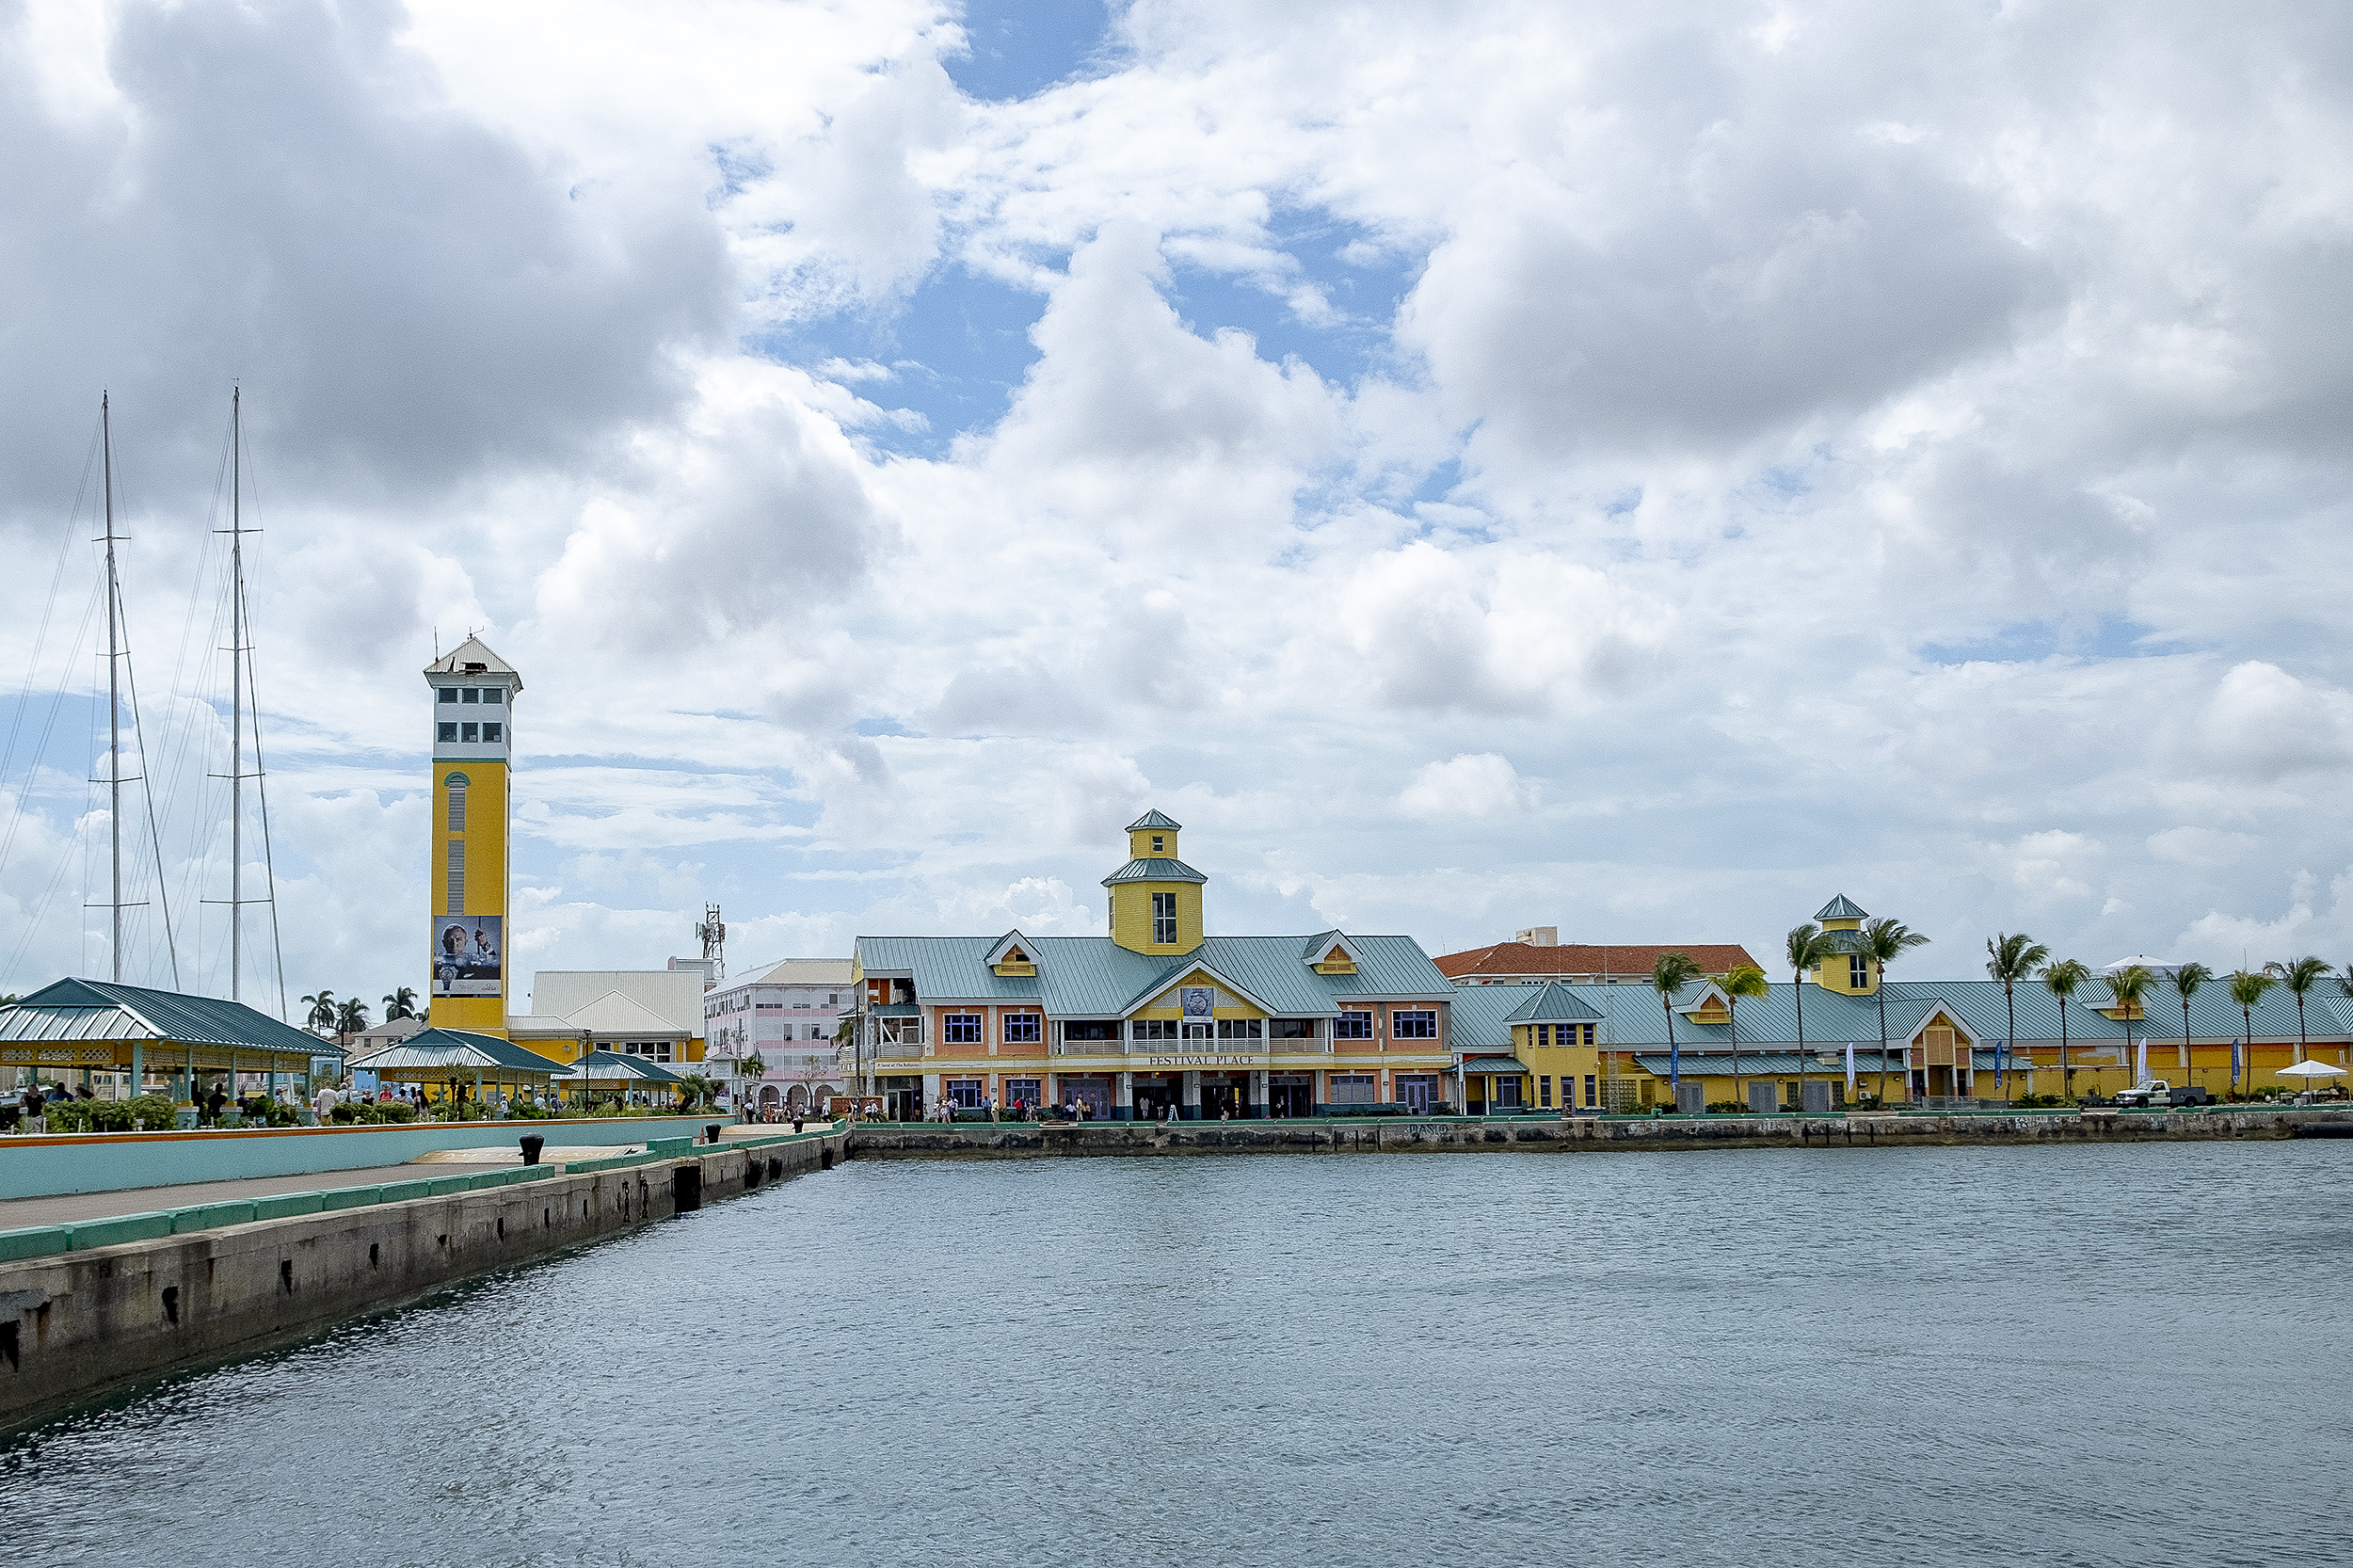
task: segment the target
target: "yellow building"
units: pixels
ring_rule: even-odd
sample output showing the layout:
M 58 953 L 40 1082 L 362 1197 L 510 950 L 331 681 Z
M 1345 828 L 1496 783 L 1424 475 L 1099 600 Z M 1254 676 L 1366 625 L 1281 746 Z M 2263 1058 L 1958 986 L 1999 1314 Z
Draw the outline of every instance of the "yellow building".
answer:
M 507 918 L 510 871 L 512 706 L 523 686 L 516 670 L 472 636 L 425 668 L 434 716 L 429 996 L 432 1025 L 505 1037 L 508 1013 Z

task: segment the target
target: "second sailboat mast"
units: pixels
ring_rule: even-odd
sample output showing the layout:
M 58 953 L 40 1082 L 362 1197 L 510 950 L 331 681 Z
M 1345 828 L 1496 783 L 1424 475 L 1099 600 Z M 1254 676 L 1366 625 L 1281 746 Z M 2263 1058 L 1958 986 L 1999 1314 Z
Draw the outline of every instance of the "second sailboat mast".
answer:
M 243 584 L 241 555 L 241 389 L 232 389 L 232 797 L 231 1000 L 240 1000 L 242 894 L 242 848 L 241 838 L 243 695 Z
M 111 979 L 119 984 L 122 978 L 121 817 L 120 713 L 120 598 L 117 567 L 109 393 L 102 392 L 102 437 L 104 459 L 108 654 L 111 907 Z

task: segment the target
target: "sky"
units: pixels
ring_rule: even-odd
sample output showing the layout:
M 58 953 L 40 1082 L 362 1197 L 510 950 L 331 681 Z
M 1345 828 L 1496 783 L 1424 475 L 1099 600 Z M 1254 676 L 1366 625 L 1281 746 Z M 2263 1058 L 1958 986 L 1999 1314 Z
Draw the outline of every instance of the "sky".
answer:
M 1553 924 L 1565 941 L 1743 942 L 1762 959 L 1837 892 L 1930 936 L 1898 974 L 1976 975 L 1989 934 L 2025 929 L 2064 956 L 2353 960 L 2347 412 L 2353 406 L 2353 11 L 2300 5 L 1242 3 L 1239 0 L 469 5 L 457 0 L 11 4 L 0 23 L 0 522 L 18 583 L 0 632 L 0 988 L 109 970 L 102 613 L 95 615 L 98 398 L 112 397 L 124 588 L 153 805 L 126 791 L 125 979 L 227 991 L 229 892 L 224 456 L 232 386 L 244 399 L 246 562 L 271 822 L 243 831 L 247 895 L 241 995 L 380 995 L 426 974 L 430 705 L 422 666 L 472 631 L 516 666 L 515 1005 L 535 968 L 662 966 L 720 904 L 731 965 L 846 953 L 858 934 L 1096 934 L 1125 822 L 1154 807 L 1179 820 L 1220 933 L 1403 932 L 1437 954 Z

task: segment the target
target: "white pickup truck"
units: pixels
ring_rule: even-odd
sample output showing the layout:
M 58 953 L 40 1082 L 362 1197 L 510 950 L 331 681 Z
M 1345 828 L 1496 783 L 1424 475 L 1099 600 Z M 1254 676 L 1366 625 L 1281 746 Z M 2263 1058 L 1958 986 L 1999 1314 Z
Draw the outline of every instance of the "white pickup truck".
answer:
M 2115 1103 L 2120 1107 L 2144 1107 L 2199 1105 L 2212 1103 L 2203 1089 L 2193 1085 L 2176 1089 L 2164 1080 L 2150 1080 L 2118 1093 Z

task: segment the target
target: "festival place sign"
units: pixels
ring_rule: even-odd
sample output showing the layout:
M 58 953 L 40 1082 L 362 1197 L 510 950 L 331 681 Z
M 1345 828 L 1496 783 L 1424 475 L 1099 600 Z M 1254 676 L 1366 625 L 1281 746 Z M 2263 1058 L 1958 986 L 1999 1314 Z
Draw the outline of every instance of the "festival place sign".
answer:
M 1196 1069 L 1222 1069 L 1243 1068 L 1263 1065 L 1264 1056 L 1216 1055 L 1173 1056 L 1153 1056 L 1146 1059 L 1146 1070 L 1160 1070 L 1173 1068 Z

